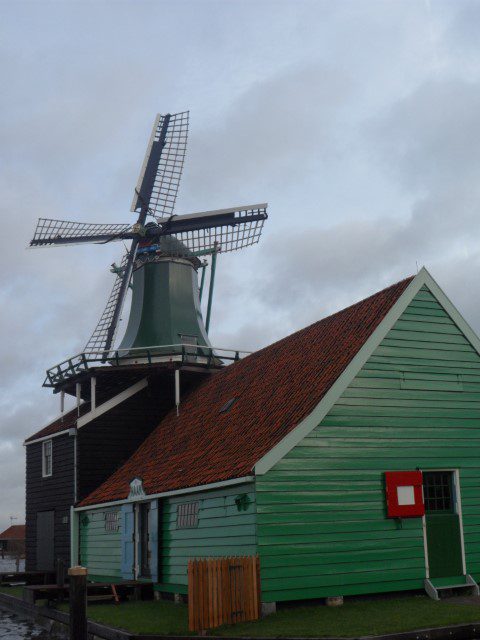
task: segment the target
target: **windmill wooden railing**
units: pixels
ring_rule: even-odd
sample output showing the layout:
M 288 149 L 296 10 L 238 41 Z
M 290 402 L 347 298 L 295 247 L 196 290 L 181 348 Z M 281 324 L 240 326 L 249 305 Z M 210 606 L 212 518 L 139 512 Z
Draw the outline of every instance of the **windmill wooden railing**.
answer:
M 260 617 L 260 582 L 259 559 L 255 556 L 191 560 L 188 564 L 188 586 L 189 630 L 194 631 L 205 631 L 222 625 L 255 620 Z
M 251 353 L 252 352 L 201 345 L 187 345 L 181 342 L 180 344 L 118 349 L 108 351 L 102 350 L 84 352 L 71 357 L 47 370 L 47 375 L 43 387 L 54 387 L 88 370 L 90 366 L 100 366 L 105 364 L 114 365 L 122 364 L 128 360 L 135 360 L 148 364 L 162 360 L 171 361 L 177 360 L 182 363 L 195 364 L 202 366 L 211 367 L 216 364 L 226 364 L 222 361 L 234 362 Z

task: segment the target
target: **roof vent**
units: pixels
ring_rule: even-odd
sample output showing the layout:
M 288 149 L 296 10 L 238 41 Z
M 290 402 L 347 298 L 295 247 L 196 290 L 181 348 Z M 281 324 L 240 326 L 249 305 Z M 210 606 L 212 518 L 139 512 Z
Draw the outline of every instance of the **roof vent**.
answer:
M 230 410 L 230 409 L 237 399 L 237 397 L 232 397 L 234 398 L 229 399 L 222 407 L 219 412 L 220 413 L 224 413 Z

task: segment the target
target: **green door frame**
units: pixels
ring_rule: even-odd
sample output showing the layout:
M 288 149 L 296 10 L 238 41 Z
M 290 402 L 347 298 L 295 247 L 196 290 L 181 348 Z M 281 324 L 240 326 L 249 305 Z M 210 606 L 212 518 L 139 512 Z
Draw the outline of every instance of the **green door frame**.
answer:
M 426 468 L 421 469 L 422 473 L 437 472 L 448 472 L 452 474 L 452 483 L 455 500 L 455 512 L 459 518 L 459 528 L 460 538 L 461 556 L 463 571 L 463 575 L 467 575 L 464 538 L 463 520 L 461 496 L 460 476 L 459 469 L 447 468 Z M 426 517 L 424 513 L 422 517 L 422 524 L 424 544 L 426 578 L 430 580 L 430 575 L 428 554 L 427 529 Z

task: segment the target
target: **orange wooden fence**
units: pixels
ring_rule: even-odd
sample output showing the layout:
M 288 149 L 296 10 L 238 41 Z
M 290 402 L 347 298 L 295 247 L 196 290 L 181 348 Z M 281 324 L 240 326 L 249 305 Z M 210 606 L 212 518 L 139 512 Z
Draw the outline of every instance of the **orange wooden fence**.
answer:
M 260 582 L 259 561 L 258 557 L 253 556 L 225 558 L 190 560 L 188 564 L 188 586 L 189 630 L 194 631 L 201 631 L 217 627 L 221 625 L 258 619 L 260 615 Z

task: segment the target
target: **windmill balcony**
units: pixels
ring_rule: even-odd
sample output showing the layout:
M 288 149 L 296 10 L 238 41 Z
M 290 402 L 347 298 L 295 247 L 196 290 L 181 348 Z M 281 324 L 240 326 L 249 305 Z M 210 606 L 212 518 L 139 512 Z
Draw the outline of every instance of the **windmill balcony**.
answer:
M 86 351 L 65 360 L 47 370 L 43 386 L 57 388 L 69 380 L 83 373 L 87 372 L 90 368 L 105 365 L 123 366 L 128 365 L 149 365 L 174 364 L 178 366 L 186 365 L 208 369 L 218 369 L 249 354 L 251 352 L 200 345 L 182 344 L 178 344 L 133 348 L 120 348 L 112 350 Z

